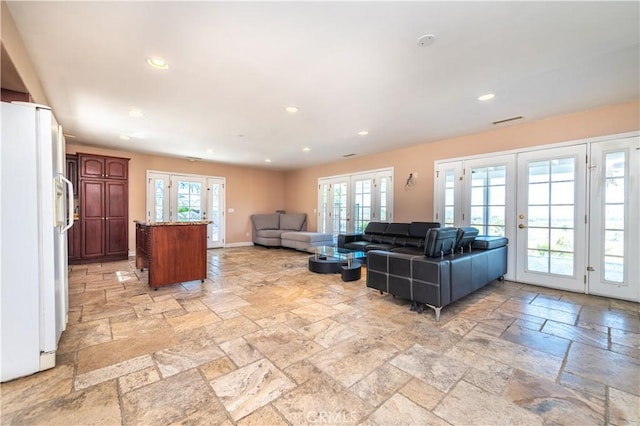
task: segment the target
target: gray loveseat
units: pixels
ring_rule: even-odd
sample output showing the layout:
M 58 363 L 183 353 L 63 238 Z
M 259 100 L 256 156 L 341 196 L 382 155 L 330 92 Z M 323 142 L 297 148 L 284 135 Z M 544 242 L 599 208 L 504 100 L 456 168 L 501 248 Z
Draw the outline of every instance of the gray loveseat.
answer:
M 254 244 L 271 247 L 280 247 L 282 243 L 281 237 L 283 233 L 301 231 L 306 231 L 307 227 L 307 217 L 306 213 L 274 213 L 270 214 L 255 214 L 251 216 L 252 228 L 252 240 Z

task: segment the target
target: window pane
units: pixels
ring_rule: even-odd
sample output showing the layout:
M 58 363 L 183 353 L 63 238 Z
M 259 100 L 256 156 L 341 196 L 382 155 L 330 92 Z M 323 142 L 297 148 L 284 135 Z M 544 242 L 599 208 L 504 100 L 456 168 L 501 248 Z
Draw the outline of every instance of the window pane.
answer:
M 573 267 L 573 253 L 567 253 L 555 252 L 551 251 L 550 254 L 550 265 L 549 272 L 555 274 L 570 276 L 574 276 Z
M 551 206 L 551 219 L 550 226 L 558 228 L 574 228 L 574 206 Z
M 605 233 L 605 251 L 606 255 L 624 256 L 624 232 L 620 231 L 611 231 L 607 230 Z
M 605 228 L 608 229 L 624 230 L 624 205 L 611 204 L 613 205 L 605 205 Z
M 567 229 L 550 229 L 550 236 L 551 250 L 569 252 L 574 252 L 574 234 L 573 230 Z
M 552 183 L 551 188 L 551 204 L 573 204 L 574 196 L 574 181 L 568 182 L 560 182 Z
M 574 165 L 575 161 L 573 157 L 568 158 L 552 160 L 551 165 L 552 181 L 574 181 Z
M 487 169 L 485 168 L 481 168 L 477 169 L 473 169 L 471 173 L 472 173 L 472 185 L 473 187 L 478 186 L 484 186 L 486 185 L 487 173 Z
M 506 185 L 506 166 L 499 166 L 501 167 L 490 168 L 489 173 L 489 185 Z
M 548 262 L 549 252 L 542 250 L 528 250 L 527 255 L 527 271 L 540 272 L 546 273 L 549 271 Z
M 529 184 L 529 205 L 544 205 L 549 204 L 549 185 L 546 183 L 541 183 L 537 184 Z
M 501 206 L 493 206 L 488 209 L 489 213 L 489 217 L 487 223 L 491 225 L 505 225 L 505 207 Z
M 528 225 L 530 226 L 545 227 L 549 226 L 549 207 L 545 206 L 528 206 Z
M 540 162 L 535 162 L 529 163 L 529 183 L 549 182 L 549 161 L 542 161 Z
M 506 205 L 505 199 L 505 195 L 506 191 L 505 186 L 493 186 L 489 188 L 489 205 Z
M 624 178 L 607 178 L 605 183 L 606 191 L 606 203 L 625 203 L 625 197 Z
M 484 187 L 475 187 L 471 189 L 471 205 L 475 206 L 479 206 L 484 205 Z
M 528 228 L 527 238 L 527 248 L 530 249 L 549 250 L 549 233 L 547 229 Z
M 624 258 L 622 257 L 604 256 L 604 277 L 606 281 L 610 281 L 624 283 Z

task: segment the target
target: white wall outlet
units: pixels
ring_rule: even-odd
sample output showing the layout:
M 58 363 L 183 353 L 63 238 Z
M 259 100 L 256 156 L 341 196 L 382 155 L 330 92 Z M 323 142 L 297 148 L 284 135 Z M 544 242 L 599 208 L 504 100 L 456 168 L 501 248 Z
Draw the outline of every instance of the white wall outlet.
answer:
M 228 208 L 228 213 L 234 213 L 235 211 L 235 209 L 233 208 Z

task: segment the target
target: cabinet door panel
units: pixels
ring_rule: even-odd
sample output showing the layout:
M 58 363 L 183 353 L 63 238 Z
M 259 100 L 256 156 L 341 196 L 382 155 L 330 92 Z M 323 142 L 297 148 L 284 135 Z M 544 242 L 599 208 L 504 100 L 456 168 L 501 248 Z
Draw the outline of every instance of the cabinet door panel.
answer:
M 126 221 L 127 220 L 109 217 L 106 221 L 106 255 L 128 254 L 127 227 Z
M 106 181 L 106 195 L 105 199 L 106 213 L 106 255 L 124 254 L 128 254 L 128 241 L 127 218 L 128 214 L 127 189 L 128 185 L 127 182 L 117 181 Z
M 105 177 L 109 179 L 128 179 L 128 160 L 119 158 L 106 158 L 105 163 Z
M 88 155 L 79 155 L 79 162 L 80 176 L 86 178 L 102 178 L 105 173 L 104 166 L 105 168 L 105 162 L 103 157 L 92 156 Z
M 82 232 L 85 237 L 82 242 L 82 257 L 85 258 L 99 257 L 104 256 L 105 252 L 104 247 L 104 234 L 105 236 L 104 227 L 104 221 L 101 217 L 100 219 L 82 219 Z
M 127 215 L 127 182 L 114 182 L 106 181 L 106 217 L 113 218 L 125 218 Z
M 105 210 L 104 201 L 105 183 L 101 181 L 83 180 L 81 183 L 81 217 L 83 241 L 82 242 L 82 258 L 99 257 L 104 255 L 104 230 Z

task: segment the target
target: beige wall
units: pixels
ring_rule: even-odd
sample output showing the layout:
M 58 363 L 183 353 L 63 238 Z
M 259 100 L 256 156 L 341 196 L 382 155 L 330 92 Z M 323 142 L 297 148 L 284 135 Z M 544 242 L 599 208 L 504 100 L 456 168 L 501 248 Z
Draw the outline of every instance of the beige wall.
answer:
M 135 228 L 132 220 L 145 220 L 146 186 L 146 170 L 206 175 L 226 178 L 226 244 L 251 242 L 251 227 L 249 215 L 256 213 L 267 213 L 284 208 L 284 174 L 280 172 L 201 161 L 193 162 L 183 159 L 120 151 L 103 149 L 67 143 L 67 154 L 73 154 L 79 152 L 129 158 L 129 250 L 135 250 Z M 228 213 L 229 208 L 235 209 L 233 213 Z
M 433 203 L 434 161 L 443 159 L 467 156 L 568 141 L 640 130 L 640 101 L 627 103 L 506 127 L 486 132 L 398 149 L 378 154 L 352 158 L 329 164 L 289 172 L 285 173 L 285 206 L 288 211 L 298 211 L 311 212 L 317 208 L 317 179 L 323 177 L 389 167 L 395 167 L 394 198 L 394 220 L 399 222 L 418 221 L 431 221 L 433 217 Z M 409 174 L 418 172 L 417 184 L 409 191 L 404 191 L 404 184 Z M 309 230 L 317 230 L 317 215 L 309 215 Z

